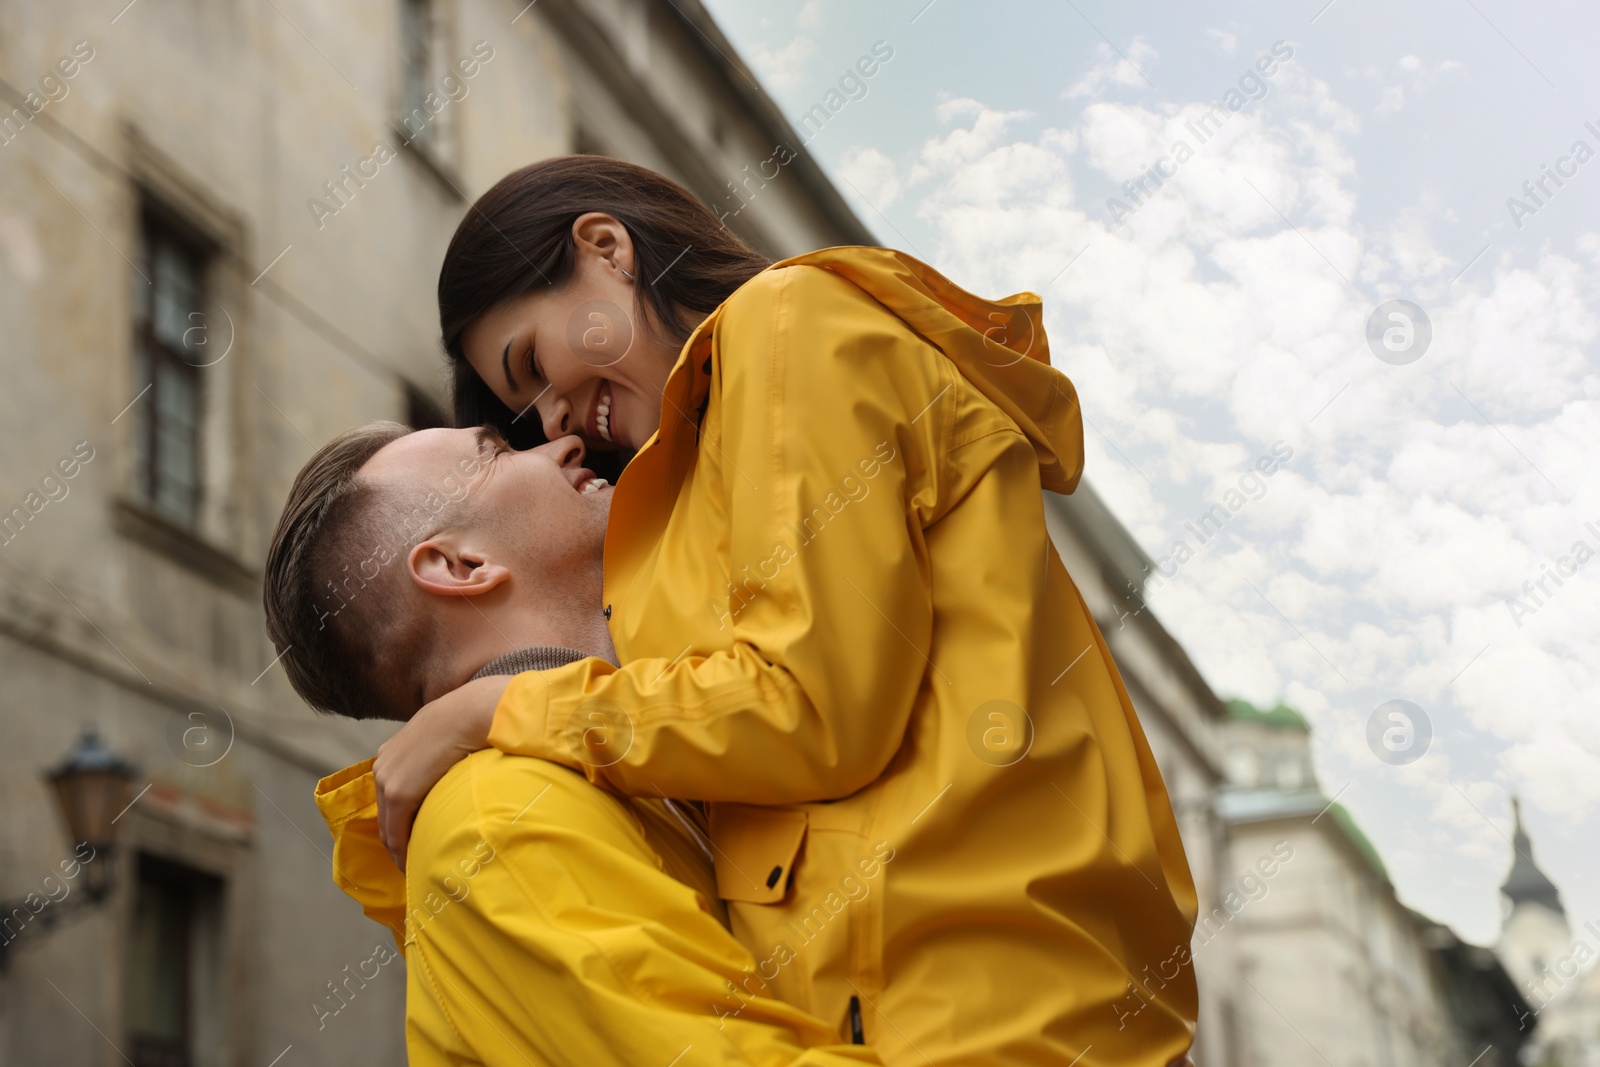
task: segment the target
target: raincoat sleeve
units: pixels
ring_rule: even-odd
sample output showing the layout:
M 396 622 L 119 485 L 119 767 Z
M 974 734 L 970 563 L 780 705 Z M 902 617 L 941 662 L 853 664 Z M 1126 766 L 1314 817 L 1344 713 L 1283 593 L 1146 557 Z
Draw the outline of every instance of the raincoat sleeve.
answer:
M 862 290 L 826 270 L 795 265 L 760 274 L 728 300 L 715 334 L 716 386 L 703 427 L 698 478 L 720 480 L 707 507 L 717 512 L 708 528 L 726 539 L 727 587 L 681 591 L 719 616 L 718 648 L 687 648 L 676 659 L 635 659 L 620 667 L 592 658 L 555 670 L 518 674 L 498 704 L 489 739 L 499 749 L 563 762 L 624 793 L 774 805 L 843 797 L 878 779 L 900 746 L 919 687 L 943 684 L 927 658 L 933 621 L 923 532 L 952 493 L 947 472 L 957 372 L 948 359 Z
M 376 788 L 371 769 L 375 760 L 370 759 L 319 780 L 314 797 L 333 837 L 332 867 L 335 885 L 360 904 L 366 916 L 390 929 L 398 949 L 404 952 L 405 886 L 397 877 L 397 871 L 379 837 Z
M 551 763 L 485 752 L 474 755 L 430 796 L 415 825 L 408 862 L 407 1045 L 412 1065 L 471 1063 L 524 1067 L 529 1063 L 576 1067 L 690 1064 L 832 1067 L 882 1063 L 867 1046 L 844 1045 L 823 1022 L 763 993 L 756 961 L 714 917 L 704 896 L 667 873 L 626 801 L 596 788 L 574 772 Z

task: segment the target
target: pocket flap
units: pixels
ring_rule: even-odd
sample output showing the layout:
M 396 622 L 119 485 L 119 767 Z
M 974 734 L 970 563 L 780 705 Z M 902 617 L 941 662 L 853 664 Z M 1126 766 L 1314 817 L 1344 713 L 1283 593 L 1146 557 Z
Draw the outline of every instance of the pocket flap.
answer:
M 806 835 L 808 816 L 803 810 L 724 803 L 711 805 L 709 822 L 719 896 L 726 900 L 767 904 L 781 901 L 786 895 L 793 868 Z

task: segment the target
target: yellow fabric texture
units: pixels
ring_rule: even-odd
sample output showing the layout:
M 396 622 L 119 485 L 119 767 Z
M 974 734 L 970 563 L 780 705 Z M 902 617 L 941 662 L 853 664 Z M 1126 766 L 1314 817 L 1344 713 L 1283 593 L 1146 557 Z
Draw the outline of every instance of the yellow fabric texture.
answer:
M 1198 997 L 1187 953 L 1197 901 L 1164 785 L 1107 646 L 1046 534 L 1041 490 L 1070 493 L 1082 472 L 1082 418 L 1071 381 L 1050 367 L 1039 297 L 976 298 L 906 254 L 877 248 L 842 246 L 778 262 L 735 291 L 686 341 L 664 389 L 662 427 L 626 468 L 615 492 L 605 550 L 605 595 L 620 668 L 596 659 L 515 677 L 497 709 L 489 740 L 501 750 L 561 761 L 620 793 L 708 800 L 719 887 L 736 933 L 758 960 L 754 983 L 850 1035 L 850 999 L 859 997 L 867 1040 L 890 1065 L 1013 1064 L 1164 1065 L 1190 1047 Z
M 317 801 L 334 836 L 334 879 L 376 920 L 390 928 L 405 955 L 407 978 L 406 1039 L 411 1067 L 470 1064 L 590 1067 L 691 1064 L 833 1067 L 880 1062 L 868 1047 L 843 1045 L 831 1028 L 789 1005 L 742 989 L 754 960 L 723 926 L 710 864 L 685 817 L 659 801 L 629 800 L 599 789 L 568 768 L 487 749 L 463 760 L 436 785 L 417 815 L 403 875 L 378 842 L 371 760 L 319 782 Z

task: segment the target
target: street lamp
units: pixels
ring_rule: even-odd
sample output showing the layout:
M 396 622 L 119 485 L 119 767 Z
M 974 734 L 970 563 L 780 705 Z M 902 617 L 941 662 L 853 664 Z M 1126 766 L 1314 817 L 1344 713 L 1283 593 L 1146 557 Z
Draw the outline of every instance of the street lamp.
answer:
M 135 769 L 104 746 L 91 728 L 86 730 L 75 747 L 61 764 L 47 776 L 55 791 L 74 844 L 88 843 L 97 858 L 112 853 L 116 834 L 115 821 L 127 807 L 131 785 L 137 774 Z M 112 887 L 111 864 L 103 863 L 90 869 L 86 890 L 92 904 L 105 899 Z
M 106 900 L 114 886 L 113 865 L 109 862 L 117 833 L 115 822 L 128 805 L 128 795 L 137 772 L 134 767 L 105 747 L 92 728 L 87 729 L 60 765 L 45 776 L 55 792 L 75 848 L 84 843 L 91 847 L 91 859 L 83 864 L 85 880 L 81 894 L 74 900 L 70 894 L 59 898 L 35 892 L 20 900 L 0 903 L 0 971 L 4 971 L 11 942 L 34 920 L 47 928 L 66 916 Z

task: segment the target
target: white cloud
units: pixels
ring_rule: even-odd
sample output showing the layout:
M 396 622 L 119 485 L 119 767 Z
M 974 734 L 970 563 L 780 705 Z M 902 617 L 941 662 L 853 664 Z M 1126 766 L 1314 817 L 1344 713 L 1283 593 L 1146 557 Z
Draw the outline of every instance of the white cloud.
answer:
M 817 49 L 816 32 L 823 26 L 824 0 L 804 0 L 795 20 L 794 27 L 784 44 L 776 48 L 758 48 L 752 58 L 752 65 L 761 71 L 763 80 L 780 92 L 802 88 L 811 72 Z
M 1069 98 L 1098 97 L 1106 86 L 1137 87 L 1148 87 L 1147 73 L 1158 57 L 1158 52 L 1141 37 L 1135 37 L 1124 53 L 1120 53 L 1105 43 L 1096 44 L 1095 64 L 1064 93 Z
M 1357 77 L 1383 81 L 1393 76 L 1395 82 L 1381 86 L 1379 100 L 1374 110 L 1380 114 L 1392 114 L 1403 110 L 1408 100 L 1408 94 L 1424 95 L 1442 83 L 1447 77 L 1464 74 L 1466 67 L 1460 61 L 1446 59 L 1432 65 L 1413 53 L 1402 57 L 1395 65 L 1393 72 L 1386 72 L 1372 66 L 1346 72 Z
M 1420 91 L 1430 90 L 1441 82 L 1445 76 L 1464 72 L 1466 68 L 1463 63 L 1453 60 L 1444 60 L 1431 66 L 1414 54 L 1407 54 L 1397 63 L 1399 69 L 1408 76 L 1413 86 Z
M 843 154 L 839 167 L 840 175 L 854 191 L 876 211 L 884 211 L 897 200 L 902 187 L 893 162 L 877 148 L 851 148 Z
M 1579 260 L 1546 249 L 1518 262 L 1497 252 L 1452 285 L 1464 263 L 1436 245 L 1430 227 L 1447 213 L 1426 195 L 1379 229 L 1358 224 L 1357 117 L 1321 82 L 1290 62 L 1272 81 L 1270 124 L 1254 104 L 1233 115 L 1120 229 L 1076 190 L 1092 177 L 1119 184 L 1146 171 L 1211 101 L 1089 102 L 1075 136 L 1036 129 L 1033 117 L 960 98 L 940 106 L 947 131 L 928 140 L 900 180 L 889 160 L 869 150 L 851 155 L 849 168 L 875 187 L 912 199 L 939 241 L 928 257 L 967 287 L 986 293 L 1043 292 L 1056 362 L 1074 378 L 1094 427 L 1086 431 L 1089 479 L 1154 555 L 1167 555 L 1185 527 L 1277 439 L 1295 453 L 1213 542 L 1150 595 L 1153 604 L 1219 690 L 1269 701 L 1284 693 L 1313 718 L 1319 770 L 1334 784 L 1353 783 L 1346 803 L 1372 825 L 1391 797 L 1408 813 L 1403 826 L 1378 826 L 1373 836 L 1409 850 L 1396 870 L 1404 896 L 1433 901 L 1445 887 L 1491 887 L 1502 876 L 1507 847 L 1484 817 L 1503 819 L 1507 791 L 1521 792 L 1531 810 L 1575 824 L 1600 816 L 1600 725 L 1590 711 L 1600 700 L 1600 558 L 1566 580 L 1519 629 L 1504 601 L 1582 537 L 1599 553 L 1600 494 L 1591 456 L 1600 427 L 1600 235 L 1584 235 Z M 1438 750 L 1408 769 L 1379 764 L 1365 748 L 1364 720 L 1378 702 L 1398 695 L 1418 702 L 1434 720 Z M 1409 367 L 1381 363 L 1366 346 L 1365 325 L 1377 302 L 1399 295 L 1423 305 L 1434 327 L 1431 348 Z M 1429 91 L 1462 65 L 1407 57 L 1398 66 L 1402 95 Z M 1106 53 L 1071 95 L 1144 83 L 1120 58 Z M 1469 936 L 1493 937 L 1493 894 L 1485 892 L 1466 925 Z
M 1212 41 L 1221 55 L 1231 57 L 1237 54 L 1238 46 L 1238 38 L 1235 33 L 1217 28 L 1212 28 L 1205 31 L 1208 39 Z

